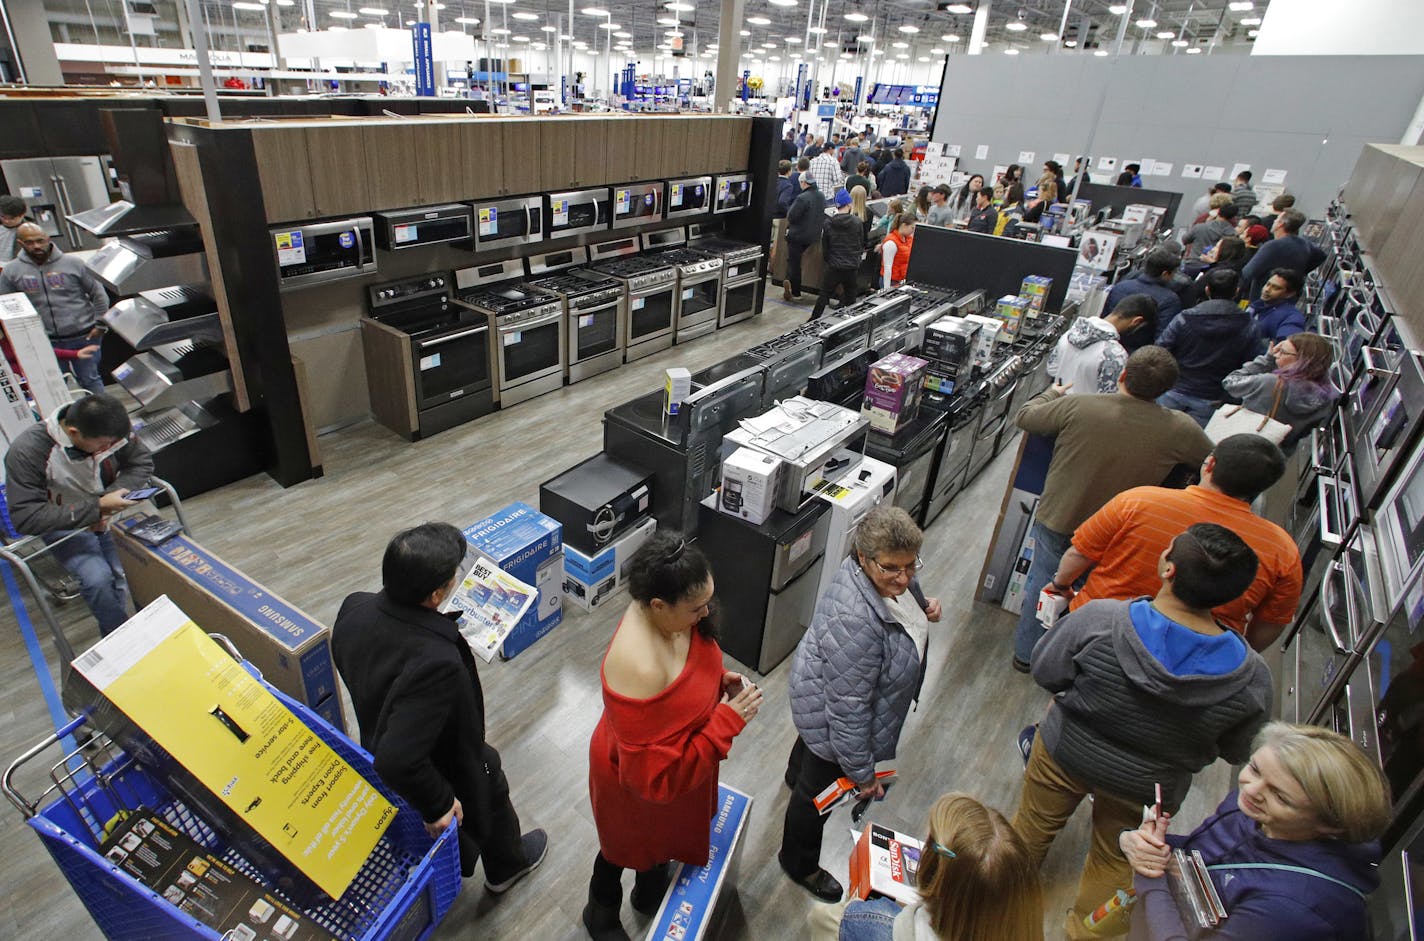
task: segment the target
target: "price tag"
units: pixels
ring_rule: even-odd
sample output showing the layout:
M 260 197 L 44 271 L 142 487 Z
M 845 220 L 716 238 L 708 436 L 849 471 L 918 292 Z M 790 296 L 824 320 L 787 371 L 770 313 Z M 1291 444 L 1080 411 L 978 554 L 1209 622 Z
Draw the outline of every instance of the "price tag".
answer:
M 441 366 L 441 354 L 437 353 L 421 357 L 419 362 L 421 371 L 425 371 L 431 369 Z
M 416 241 L 418 225 L 412 224 L 400 225 L 393 227 L 394 242 L 398 243 L 404 243 Z
M 302 233 L 298 231 L 274 232 L 274 240 L 277 252 L 279 266 L 288 266 L 304 264 L 306 259 Z
M 478 233 L 482 236 L 491 236 L 497 234 L 497 208 L 490 207 L 479 209 L 478 226 Z
M 630 304 L 630 310 L 640 310 L 644 308 L 646 303 L 646 298 L 639 298 L 631 301 Z
M 680 207 L 682 204 L 683 184 L 672 184 L 670 188 L 670 198 L 669 202 L 671 207 Z
M 682 300 L 691 300 L 694 295 L 694 288 L 687 288 L 682 291 Z
M 519 343 L 521 341 L 522 335 L 522 331 L 517 331 L 504 335 L 503 344 L 505 347 Z
M 552 220 L 553 226 L 561 226 L 567 224 L 568 218 L 568 200 L 564 199 L 551 200 Z
M 578 317 L 577 324 L 579 328 L 585 328 L 593 326 L 594 322 L 594 315 L 581 315 Z
M 788 563 L 794 563 L 807 553 L 811 547 L 814 530 L 809 530 L 794 541 L 790 546 L 788 552 Z

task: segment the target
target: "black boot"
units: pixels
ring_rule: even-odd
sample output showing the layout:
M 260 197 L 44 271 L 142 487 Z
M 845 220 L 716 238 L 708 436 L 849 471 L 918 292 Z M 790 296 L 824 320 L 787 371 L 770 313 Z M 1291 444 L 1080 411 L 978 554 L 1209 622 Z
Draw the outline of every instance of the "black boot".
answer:
M 634 887 L 631 894 L 631 904 L 636 911 L 644 915 L 655 916 L 666 893 L 670 880 L 670 864 L 662 863 L 649 870 L 636 874 Z
M 620 906 L 608 906 L 599 904 L 590 893 L 588 902 L 582 912 L 582 920 L 585 927 L 593 941 L 632 941 L 620 921 Z

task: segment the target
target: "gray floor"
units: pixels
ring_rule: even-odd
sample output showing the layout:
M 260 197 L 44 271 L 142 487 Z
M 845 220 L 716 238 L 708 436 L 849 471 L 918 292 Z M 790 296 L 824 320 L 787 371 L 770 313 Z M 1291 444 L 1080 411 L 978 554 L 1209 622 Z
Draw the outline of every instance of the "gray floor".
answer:
M 425 519 L 441 519 L 463 526 L 517 499 L 536 504 L 538 483 L 601 449 L 602 410 L 660 385 L 666 366 L 701 368 L 802 322 L 809 310 L 771 301 L 762 317 L 412 445 L 366 422 L 322 438 L 326 477 L 285 490 L 261 475 L 187 503 L 196 538 L 258 581 L 328 624 L 348 591 L 378 588 L 380 552 L 392 531 Z M 601 709 L 597 667 L 622 608 L 587 614 L 567 606 L 563 625 L 515 660 L 482 667 L 492 741 L 503 754 L 516 805 L 526 825 L 549 830 L 551 851 L 543 868 L 501 899 L 485 894 L 480 878 L 470 880 L 437 936 L 442 938 L 573 939 L 584 937 L 577 920 L 597 846 L 587 798 L 585 749 Z M 1008 665 L 1013 617 L 971 600 L 1012 460 L 1010 448 L 931 526 L 925 548 L 924 587 L 943 600 L 945 615 L 933 634 L 926 690 L 903 735 L 899 760 L 901 781 L 871 817 L 916 834 L 934 798 L 947 790 L 967 790 L 1011 815 L 1022 777 L 1014 735 L 1043 714 L 1049 697 Z M 740 938 L 796 938 L 812 899 L 783 876 L 774 860 L 787 793 L 780 776 L 794 735 L 786 700 L 787 663 L 765 678 L 766 703 L 759 717 L 736 741 L 721 778 L 754 796 L 740 870 L 739 907 L 727 935 Z M 0 937 L 85 939 L 100 937 L 97 929 L 32 832 L 11 812 L 0 827 Z M 8 605 L 0 629 L 0 758 L 7 762 L 49 731 L 48 717 Z M 1048 937 L 1057 937 L 1087 842 L 1086 812 L 1080 811 L 1052 850 L 1044 869 Z M 1180 819 L 1198 821 L 1228 787 L 1229 769 L 1219 764 L 1201 774 Z M 829 821 L 822 864 L 843 879 L 851 841 L 848 811 L 840 810 Z M 93 622 L 77 601 L 62 611 L 73 643 L 81 651 L 97 637 Z M 625 923 L 635 936 L 646 931 L 643 920 L 625 906 Z

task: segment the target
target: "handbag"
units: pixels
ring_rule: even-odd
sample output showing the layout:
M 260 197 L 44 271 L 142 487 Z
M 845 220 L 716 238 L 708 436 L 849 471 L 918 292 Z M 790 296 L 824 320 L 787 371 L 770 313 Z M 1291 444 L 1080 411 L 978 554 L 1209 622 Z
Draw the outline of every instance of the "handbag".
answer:
M 1206 436 L 1215 444 L 1227 437 L 1237 434 L 1256 434 L 1278 445 L 1282 443 L 1292 430 L 1290 425 L 1275 419 L 1283 397 L 1284 382 L 1278 378 L 1270 411 L 1264 415 L 1246 408 L 1239 404 L 1224 404 L 1216 409 L 1205 429 Z

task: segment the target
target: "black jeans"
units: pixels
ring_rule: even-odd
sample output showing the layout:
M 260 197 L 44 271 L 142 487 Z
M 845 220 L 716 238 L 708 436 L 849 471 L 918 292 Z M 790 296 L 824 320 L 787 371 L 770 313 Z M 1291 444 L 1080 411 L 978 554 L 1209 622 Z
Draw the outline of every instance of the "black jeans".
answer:
M 786 780 L 794 782 L 785 815 L 782 843 L 778 857 L 782 866 L 793 878 L 800 879 L 813 874 L 819 867 L 824 825 L 827 818 L 819 814 L 813 803 L 814 796 L 843 775 L 837 763 L 820 758 L 810 751 L 799 734 L 789 757 Z
M 837 285 L 842 286 L 844 293 L 843 303 L 850 304 L 855 301 L 858 290 L 858 269 L 827 268 L 824 275 L 819 297 L 811 315 L 813 321 L 822 315 L 833 295 Z
M 622 905 L 622 880 L 623 869 L 609 861 L 600 851 L 595 859 L 590 885 L 590 897 L 601 906 L 616 909 Z M 649 881 L 656 882 L 661 876 L 665 864 L 647 870 L 635 872 L 635 890 Z
M 792 241 L 787 239 L 786 279 L 790 284 L 792 295 L 801 295 L 802 287 L 802 256 L 809 246 Z

